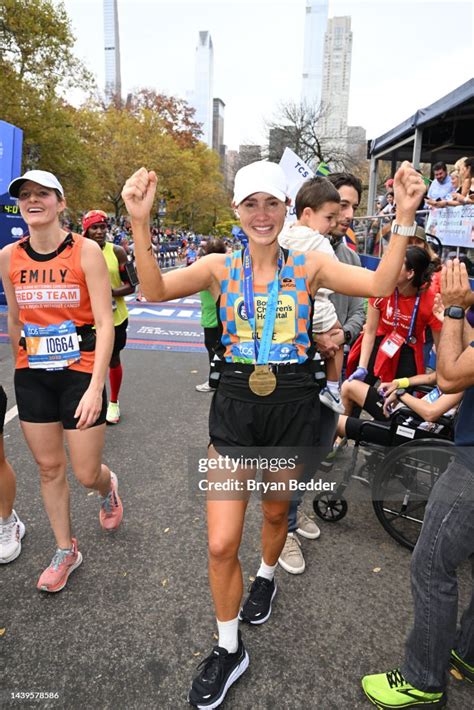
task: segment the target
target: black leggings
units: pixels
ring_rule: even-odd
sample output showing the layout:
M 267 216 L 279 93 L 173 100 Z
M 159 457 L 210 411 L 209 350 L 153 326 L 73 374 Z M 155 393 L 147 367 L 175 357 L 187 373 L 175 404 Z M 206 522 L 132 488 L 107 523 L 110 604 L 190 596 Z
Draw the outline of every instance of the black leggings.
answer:
M 204 343 L 207 350 L 209 358 L 210 363 L 213 359 L 216 346 L 217 347 L 219 340 L 219 330 L 217 326 L 210 328 L 204 327 Z

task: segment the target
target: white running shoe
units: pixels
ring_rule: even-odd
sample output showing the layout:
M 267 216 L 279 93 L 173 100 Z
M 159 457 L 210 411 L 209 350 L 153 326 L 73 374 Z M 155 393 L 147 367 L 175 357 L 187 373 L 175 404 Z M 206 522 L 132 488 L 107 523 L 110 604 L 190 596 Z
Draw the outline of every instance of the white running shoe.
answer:
M 208 381 L 206 381 L 206 382 L 200 385 L 198 385 L 195 387 L 196 391 L 200 392 L 204 392 L 208 393 L 209 392 L 213 392 L 213 388 L 211 388 Z
M 7 524 L 0 525 L 0 564 L 5 564 L 10 562 L 17 558 L 21 552 L 21 540 L 25 533 L 25 526 L 20 520 L 14 509 L 12 513 L 14 521 Z

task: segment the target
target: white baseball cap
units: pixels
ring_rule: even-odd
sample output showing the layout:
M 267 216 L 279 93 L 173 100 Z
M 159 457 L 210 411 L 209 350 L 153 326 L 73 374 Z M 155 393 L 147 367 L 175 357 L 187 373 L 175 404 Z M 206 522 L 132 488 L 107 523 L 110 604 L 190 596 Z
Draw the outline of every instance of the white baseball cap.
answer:
M 235 176 L 233 202 L 234 206 L 238 206 L 242 201 L 250 195 L 259 192 L 267 193 L 275 197 L 285 203 L 288 196 L 288 188 L 287 179 L 283 170 L 280 165 L 267 161 L 258 161 L 245 166 L 238 170 Z
M 18 198 L 20 189 L 23 183 L 27 181 L 32 181 L 42 186 L 58 190 L 64 199 L 64 191 L 61 184 L 55 176 L 55 175 L 49 172 L 41 170 L 31 170 L 26 172 L 20 177 L 16 178 L 9 184 L 8 191 L 11 197 Z

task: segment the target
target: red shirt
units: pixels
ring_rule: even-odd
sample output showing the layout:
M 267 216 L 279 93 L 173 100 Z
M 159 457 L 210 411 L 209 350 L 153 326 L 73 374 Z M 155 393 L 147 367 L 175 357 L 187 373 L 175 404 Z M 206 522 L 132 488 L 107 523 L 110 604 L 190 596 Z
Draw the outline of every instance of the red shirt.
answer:
M 396 332 L 406 340 L 408 336 L 417 297 L 413 296 L 404 296 L 395 292 L 389 297 L 369 299 L 369 303 L 380 312 L 380 317 L 376 335 L 385 337 L 393 332 L 396 325 Z M 413 348 L 417 374 L 422 374 L 425 370 L 423 352 L 423 345 L 425 341 L 425 329 L 429 326 L 434 332 L 442 329 L 442 323 L 432 313 L 435 295 L 432 289 L 421 291 L 418 310 L 412 334 L 416 339 L 416 343 L 406 343 L 407 347 Z M 393 357 L 389 357 L 379 346 L 374 366 L 374 374 L 383 381 L 390 381 L 396 377 L 401 351 L 400 347 Z
M 413 334 L 422 345 L 425 341 L 425 330 L 428 325 L 434 331 L 440 331 L 443 325 L 432 312 L 436 293 L 429 289 L 421 292 L 419 306 L 414 328 Z M 369 299 L 369 304 L 381 312 L 376 335 L 388 335 L 394 330 L 396 319 L 395 308 L 396 298 L 395 293 L 388 297 Z M 398 293 L 398 315 L 397 332 L 405 338 L 408 336 L 409 329 L 416 300 L 416 296 L 404 296 Z

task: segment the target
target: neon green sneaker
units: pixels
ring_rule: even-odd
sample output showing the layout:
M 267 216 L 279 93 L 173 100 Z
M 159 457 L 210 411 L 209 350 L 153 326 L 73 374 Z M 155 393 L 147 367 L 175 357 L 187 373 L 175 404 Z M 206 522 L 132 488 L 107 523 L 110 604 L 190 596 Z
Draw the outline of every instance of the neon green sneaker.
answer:
M 109 402 L 106 415 L 106 420 L 107 424 L 118 424 L 120 420 L 120 411 L 119 402 Z
M 451 670 L 450 668 L 451 673 L 456 679 L 460 680 L 464 679 L 471 683 L 474 683 L 474 666 L 471 666 L 461 659 L 461 657 L 453 650 L 451 650 L 450 662 Z
M 443 692 L 437 693 L 428 693 L 417 689 L 407 682 L 399 669 L 395 669 L 386 673 L 366 676 L 362 679 L 362 686 L 365 693 L 371 702 L 379 708 L 409 708 L 421 706 L 426 710 L 443 707 L 446 703 L 447 699 L 447 694 Z

